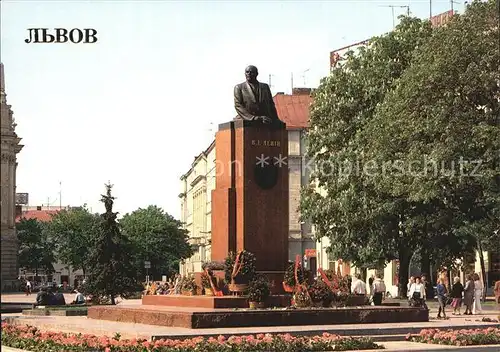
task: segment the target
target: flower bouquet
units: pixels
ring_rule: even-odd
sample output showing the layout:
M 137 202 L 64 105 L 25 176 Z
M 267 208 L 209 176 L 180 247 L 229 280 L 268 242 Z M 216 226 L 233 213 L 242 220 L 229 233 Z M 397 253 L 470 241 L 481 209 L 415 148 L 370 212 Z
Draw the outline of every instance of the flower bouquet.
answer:
M 248 288 L 248 283 L 254 279 L 256 271 L 256 259 L 253 253 L 244 250 L 237 253 L 230 252 L 225 261 L 225 279 L 230 291 L 235 292 L 245 292 Z

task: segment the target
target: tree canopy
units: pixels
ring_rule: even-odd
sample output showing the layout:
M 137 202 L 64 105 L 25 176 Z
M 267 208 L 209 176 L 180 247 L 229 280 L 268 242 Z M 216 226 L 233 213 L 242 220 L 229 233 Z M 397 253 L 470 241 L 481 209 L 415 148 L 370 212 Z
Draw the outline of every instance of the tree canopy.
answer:
M 16 226 L 19 245 L 19 266 L 24 269 L 34 271 L 37 277 L 39 270 L 43 270 L 48 275 L 54 272 L 53 262 L 55 262 L 54 249 L 51 241 L 44 230 L 46 224 L 36 219 L 30 219 L 22 218 Z
M 90 213 L 86 206 L 79 208 L 74 208 L 66 210 L 62 210 L 53 215 L 51 221 L 47 223 L 46 230 L 49 236 L 54 242 L 57 259 L 61 262 L 72 267 L 75 270 L 82 269 L 85 276 L 86 272 L 86 263 L 89 257 L 93 241 L 97 235 L 99 222 L 99 215 Z
M 378 188 L 394 196 L 425 204 L 432 204 L 432 213 L 427 215 L 426 224 L 430 235 L 428 246 L 440 250 L 430 252 L 438 260 L 449 265 L 456 258 L 470 251 L 482 241 L 484 249 L 493 248 L 495 243 L 500 243 L 499 227 L 500 217 L 500 153 L 500 86 L 499 20 L 494 1 L 472 2 L 464 15 L 455 17 L 449 25 L 435 30 L 433 36 L 421 47 L 415 50 L 412 63 L 398 81 L 397 87 L 388 94 L 377 110 L 374 118 L 366 129 L 365 153 L 379 162 L 393 164 L 396 159 L 404 167 L 403 172 L 390 166 L 384 175 L 380 175 L 374 182 Z
M 484 228 L 499 228 L 491 223 L 498 220 L 498 155 L 500 134 L 498 130 L 498 18 L 495 14 L 493 1 L 471 4 L 464 15 L 456 16 L 449 25 L 433 30 L 429 22 L 407 17 L 390 33 L 373 39 L 356 53 L 348 53 L 346 60 L 336 66 L 315 92 L 310 114 L 310 129 L 307 135 L 307 154 L 313 158 L 316 169 L 312 175 L 313 185 L 304 189 L 301 203 L 302 217 L 313 220 L 318 238 L 326 236 L 331 240 L 331 251 L 334 256 L 353 262 L 357 266 L 366 267 L 395 258 L 400 260 L 400 292 L 405 292 L 409 261 L 414 252 L 420 250 L 439 264 L 451 265 L 459 257 L 474 249 L 475 239 L 471 234 L 472 224 L 481 220 Z M 449 171 L 451 162 L 481 160 L 483 167 L 481 177 L 459 177 L 448 172 L 422 174 L 429 155 L 431 160 L 449 165 L 439 171 Z M 470 173 L 474 167 L 470 162 L 465 169 Z
M 334 256 L 350 261 L 360 267 L 374 267 L 387 260 L 396 258 L 413 244 L 411 238 L 404 238 L 400 224 L 405 212 L 410 211 L 411 207 L 406 201 L 378 190 L 368 182 L 366 165 L 362 165 L 363 153 L 360 135 L 389 91 L 394 88 L 398 79 L 410 63 L 413 51 L 431 36 L 430 24 L 414 18 L 403 18 L 399 26 L 392 32 L 380 37 L 373 38 L 367 46 L 360 48 L 358 53 L 349 52 L 345 61 L 334 68 L 329 76 L 323 79 L 319 87 L 315 92 L 310 114 L 310 129 L 307 135 L 307 154 L 314 159 L 316 170 L 312 175 L 313 186 L 302 190 L 301 207 L 303 217 L 311 219 L 314 223 L 317 237 L 328 236 L 331 240 L 330 250 Z
M 109 297 L 114 306 L 116 297 L 122 297 L 127 298 L 141 290 L 141 286 L 138 280 L 137 269 L 134 265 L 131 253 L 133 253 L 133 247 L 126 237 L 122 234 L 117 221 L 117 213 L 113 212 L 113 208 L 114 198 L 111 193 L 112 185 L 106 184 L 106 194 L 102 195 L 101 202 L 104 203 L 106 211 L 101 215 L 98 233 L 91 247 L 91 251 L 87 262 L 88 266 L 88 276 L 83 287 L 84 292 L 91 295 L 95 298 L 99 298 Z
M 193 253 L 188 241 L 187 231 L 182 228 L 182 223 L 158 207 L 152 205 L 144 209 L 141 208 L 129 214 L 125 214 L 120 222 L 124 234 L 128 237 L 134 248 L 133 258 L 134 258 L 136 267 L 141 268 L 141 272 L 145 275 L 144 268 L 144 261 L 151 261 L 151 267 L 149 273 L 155 278 L 160 279 L 162 275 L 171 275 L 178 271 L 179 261 L 190 257 Z

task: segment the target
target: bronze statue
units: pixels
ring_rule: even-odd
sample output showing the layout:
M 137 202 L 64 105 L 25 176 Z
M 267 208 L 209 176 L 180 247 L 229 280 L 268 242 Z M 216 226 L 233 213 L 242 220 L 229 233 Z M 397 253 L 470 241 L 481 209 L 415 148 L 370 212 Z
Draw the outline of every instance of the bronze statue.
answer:
M 238 116 L 234 119 L 240 119 L 256 121 L 260 121 L 263 123 L 268 124 L 280 122 L 276 109 L 270 89 L 271 88 L 267 84 L 257 81 L 258 69 L 254 66 L 250 65 L 245 70 L 246 81 L 235 86 L 234 91 L 234 103 Z

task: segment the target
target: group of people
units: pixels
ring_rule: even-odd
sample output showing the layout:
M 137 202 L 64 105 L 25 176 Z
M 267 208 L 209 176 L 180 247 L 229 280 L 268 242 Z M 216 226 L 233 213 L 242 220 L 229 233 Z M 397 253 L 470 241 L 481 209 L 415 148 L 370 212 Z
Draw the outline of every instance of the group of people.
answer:
M 382 278 L 378 275 L 369 279 L 369 283 L 371 296 L 371 299 L 374 305 L 381 305 L 383 300 L 386 295 L 386 287 L 384 282 Z M 360 295 L 365 296 L 367 293 L 367 287 L 366 283 L 362 280 L 362 276 L 359 273 L 354 276 L 354 278 L 351 283 L 350 292 L 355 295 Z
M 55 306 L 66 305 L 66 303 L 64 295 L 59 288 L 49 287 L 42 287 L 37 294 L 36 299 L 36 305 L 41 306 Z M 76 294 L 75 299 L 70 304 L 86 304 L 85 298 L 83 294 L 77 290 L 75 290 Z
M 411 306 L 422 306 L 426 307 L 426 299 L 434 299 L 434 290 L 431 283 L 427 279 L 425 275 L 420 276 L 422 277 L 418 277 L 410 276 L 407 287 L 407 295 Z
M 465 286 L 460 282 L 460 277 L 455 277 L 450 293 L 446 284 L 446 280 L 442 277 L 438 278 L 436 289 L 436 294 L 439 306 L 437 318 L 447 318 L 445 309 L 446 305 L 450 303 L 453 308 L 453 315 L 460 314 L 460 310 L 463 303 L 466 307 L 464 315 L 480 314 L 482 312 L 481 301 L 483 294 L 483 286 L 477 273 L 466 276 L 467 280 Z M 408 287 L 408 298 L 411 306 L 422 306 L 426 307 L 426 300 L 434 298 L 434 289 L 423 275 L 422 278 L 413 276 L 409 278 Z
M 452 300 L 451 305 L 453 308 L 453 315 L 457 314 L 460 315 L 460 310 L 463 302 L 465 309 L 464 315 L 480 314 L 482 311 L 481 301 L 483 294 L 483 286 L 477 273 L 475 273 L 467 276 L 467 280 L 464 286 L 460 281 L 460 277 L 455 277 L 450 296 Z

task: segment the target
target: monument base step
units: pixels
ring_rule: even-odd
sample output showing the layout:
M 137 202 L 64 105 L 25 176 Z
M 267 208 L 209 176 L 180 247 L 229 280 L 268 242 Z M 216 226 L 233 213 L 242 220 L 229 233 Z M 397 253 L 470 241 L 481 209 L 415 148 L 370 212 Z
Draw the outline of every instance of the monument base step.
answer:
M 407 307 L 375 307 L 371 306 L 359 307 L 315 309 L 260 309 L 255 310 L 245 309 L 219 309 L 154 306 L 123 306 L 94 306 L 88 308 L 88 318 L 104 320 L 186 328 L 196 329 L 209 328 L 277 326 L 322 325 L 347 324 L 418 322 L 427 322 L 429 318 L 428 310 L 419 308 Z
M 247 297 L 235 296 L 207 296 L 197 295 L 193 296 L 179 295 L 145 295 L 142 299 L 142 305 L 159 306 L 185 307 L 198 308 L 220 309 L 223 308 L 248 308 L 249 306 Z M 291 295 L 274 295 L 269 297 L 266 303 L 268 307 L 286 307 L 291 305 Z

